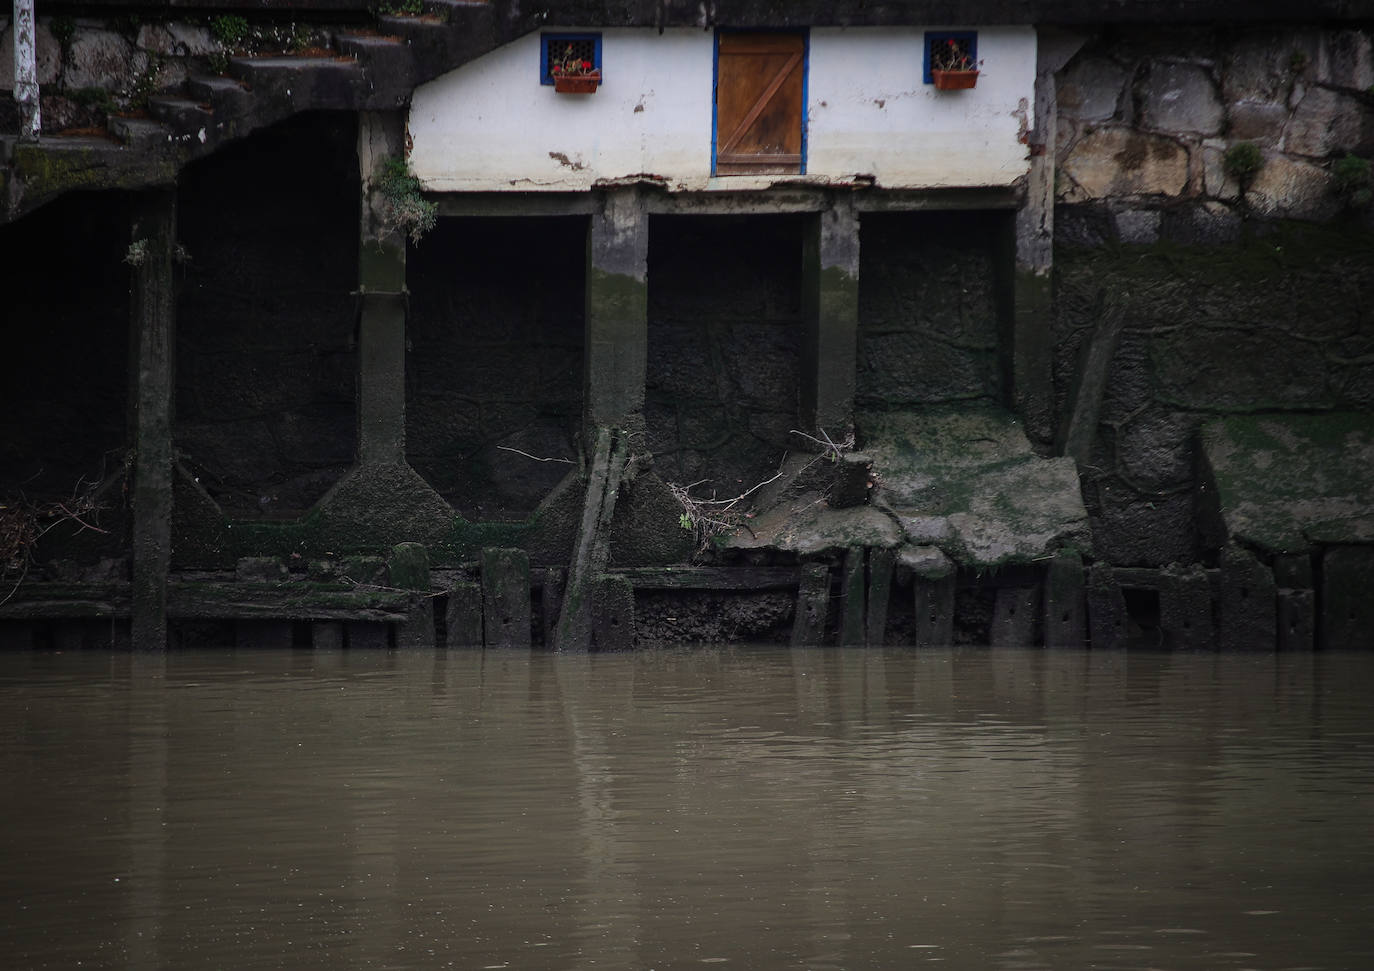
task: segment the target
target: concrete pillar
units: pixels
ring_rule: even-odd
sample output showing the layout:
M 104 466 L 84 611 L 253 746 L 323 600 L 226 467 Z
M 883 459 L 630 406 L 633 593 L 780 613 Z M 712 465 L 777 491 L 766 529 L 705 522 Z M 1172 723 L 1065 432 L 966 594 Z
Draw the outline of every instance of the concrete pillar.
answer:
M 359 265 L 359 315 L 358 464 L 399 464 L 404 461 L 405 443 L 406 238 L 402 232 L 388 231 L 381 214 L 381 203 L 371 183 L 389 159 L 405 158 L 404 115 L 393 112 L 360 112 L 359 117 L 358 151 L 363 197 L 361 211 Z
M 173 484 L 172 433 L 175 339 L 175 307 L 172 273 L 173 251 L 176 238 L 176 192 L 174 187 L 162 187 L 142 193 L 135 204 L 128 261 L 133 268 L 131 311 L 135 360 L 132 396 L 134 401 L 133 440 L 134 448 L 132 558 L 132 642 L 136 649 L 165 650 L 167 643 L 167 576 L 170 563 Z
M 852 432 L 857 360 L 858 306 L 860 241 L 858 218 L 849 195 L 835 196 L 832 207 L 818 214 L 811 222 L 803 244 L 803 306 L 805 331 L 803 343 L 801 386 L 801 422 L 812 429 L 824 430 L 834 441 L 844 440 Z
M 1023 134 L 1031 156 L 1025 198 L 1016 216 L 1012 328 L 1004 347 L 1004 369 L 1010 380 L 1010 403 L 1021 416 L 1026 433 L 1032 440 L 1048 446 L 1053 440 L 1052 335 L 1052 285 L 1054 190 L 1057 117 L 1055 75 L 1083 44 L 1083 39 L 1048 27 L 1037 30 L 1037 71 L 1033 117 L 1036 126 Z
M 603 192 L 591 220 L 586 281 L 584 404 L 587 428 L 625 427 L 628 416 L 642 412 L 647 363 L 647 287 L 648 215 L 641 192 L 633 187 Z

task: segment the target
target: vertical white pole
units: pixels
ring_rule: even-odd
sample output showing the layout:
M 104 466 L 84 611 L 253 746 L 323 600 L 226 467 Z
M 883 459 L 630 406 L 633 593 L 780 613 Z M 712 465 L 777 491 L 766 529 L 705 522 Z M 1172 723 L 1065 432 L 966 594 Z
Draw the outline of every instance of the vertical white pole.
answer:
M 37 141 L 41 130 L 41 110 L 36 68 L 36 25 L 34 11 L 34 0 L 14 0 L 14 96 L 20 110 L 20 127 L 19 136 L 22 141 Z

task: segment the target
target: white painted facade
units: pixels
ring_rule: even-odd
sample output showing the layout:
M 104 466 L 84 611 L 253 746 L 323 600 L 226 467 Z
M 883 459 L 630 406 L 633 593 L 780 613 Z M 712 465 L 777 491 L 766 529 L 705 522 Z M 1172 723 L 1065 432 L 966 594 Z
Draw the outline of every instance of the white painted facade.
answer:
M 1033 125 L 1036 36 L 1032 27 L 977 28 L 982 73 L 974 90 L 942 93 L 923 81 L 924 30 L 960 28 L 941 25 L 929 28 L 814 28 L 809 32 L 805 176 L 711 176 L 715 37 L 702 30 L 609 29 L 602 31 L 603 84 L 595 95 L 563 95 L 539 83 L 540 35 L 529 34 L 415 90 L 409 117 L 412 169 L 430 191 L 584 191 L 599 183 L 652 177 L 673 191 L 738 190 L 786 182 L 839 183 L 862 180 L 888 189 L 1007 185 L 1029 171 L 1027 148 L 1020 139 Z

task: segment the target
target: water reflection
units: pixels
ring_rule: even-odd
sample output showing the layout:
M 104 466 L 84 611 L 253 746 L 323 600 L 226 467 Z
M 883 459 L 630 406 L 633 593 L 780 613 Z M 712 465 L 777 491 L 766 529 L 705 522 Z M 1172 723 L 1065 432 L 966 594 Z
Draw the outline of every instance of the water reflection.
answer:
M 1257 968 L 1374 966 L 1367 928 L 1374 892 L 1374 843 L 1368 823 L 1374 779 L 1368 656 L 725 650 L 572 657 L 491 652 L 231 652 L 140 655 L 0 655 L 0 767 L 4 772 L 0 915 L 12 967 L 274 967 L 658 968 L 724 964 L 738 967 Z

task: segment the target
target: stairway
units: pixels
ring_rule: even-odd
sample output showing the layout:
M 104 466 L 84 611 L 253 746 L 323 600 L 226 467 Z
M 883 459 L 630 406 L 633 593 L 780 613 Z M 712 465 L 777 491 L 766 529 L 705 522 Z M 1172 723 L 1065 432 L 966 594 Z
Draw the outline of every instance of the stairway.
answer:
M 306 110 L 392 111 L 406 108 L 415 87 L 498 47 L 526 29 L 506 16 L 507 3 L 482 0 L 427 0 L 418 16 L 384 15 L 376 17 L 376 28 L 345 27 L 333 32 L 333 56 L 263 55 L 230 58 L 226 75 L 191 76 L 178 91 L 149 98 L 146 117 L 109 116 L 107 126 L 110 137 L 45 138 L 36 144 L 19 144 L 13 136 L 0 136 L 0 162 L 9 170 L 0 176 L 0 224 L 10 222 L 71 189 L 133 189 L 173 181 L 179 168 L 227 143 Z

